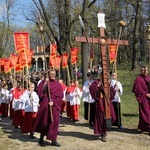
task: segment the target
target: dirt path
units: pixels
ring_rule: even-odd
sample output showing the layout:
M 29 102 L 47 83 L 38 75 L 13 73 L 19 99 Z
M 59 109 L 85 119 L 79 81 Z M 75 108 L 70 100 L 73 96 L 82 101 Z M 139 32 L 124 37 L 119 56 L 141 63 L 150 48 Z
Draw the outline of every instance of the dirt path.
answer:
M 108 130 L 107 142 L 102 142 L 99 137 L 94 135 L 93 133 L 93 129 L 89 128 L 88 125 L 84 119 L 81 119 L 79 123 L 73 124 L 69 119 L 65 117 L 61 117 L 61 121 L 59 129 L 58 141 L 61 145 L 61 147 L 57 148 L 58 147 L 53 147 L 50 145 L 50 141 L 44 140 L 44 146 L 42 147 L 39 146 L 38 143 L 39 134 L 35 134 L 36 138 L 34 139 L 30 139 L 29 135 L 20 133 L 20 129 L 14 129 L 14 128 L 11 124 L 11 120 L 8 118 L 2 118 L 0 122 L 0 150 L 53 150 L 57 149 L 62 150 L 112 150 L 150 150 L 150 136 L 144 133 L 139 132 L 135 129 L 128 129 L 122 130 L 122 131 L 115 128 L 114 128 L 109 131 Z

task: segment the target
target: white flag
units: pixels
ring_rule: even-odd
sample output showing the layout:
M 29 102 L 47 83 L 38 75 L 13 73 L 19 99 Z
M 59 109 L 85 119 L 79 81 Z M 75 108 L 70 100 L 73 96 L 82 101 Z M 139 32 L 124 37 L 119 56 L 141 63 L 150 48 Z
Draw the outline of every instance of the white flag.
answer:
M 98 27 L 101 27 L 106 28 L 105 21 L 105 14 L 99 13 L 97 14 L 98 18 Z

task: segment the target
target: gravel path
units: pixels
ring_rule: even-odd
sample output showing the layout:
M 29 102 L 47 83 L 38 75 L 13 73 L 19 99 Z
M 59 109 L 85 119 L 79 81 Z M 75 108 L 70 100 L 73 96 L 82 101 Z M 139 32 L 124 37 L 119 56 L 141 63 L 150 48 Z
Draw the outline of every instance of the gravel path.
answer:
M 0 150 L 53 150 L 57 149 L 62 150 L 112 150 L 150 150 L 150 136 L 146 133 L 142 133 L 136 129 L 130 129 L 126 128 L 125 130 L 120 130 L 116 128 L 112 128 L 112 129 L 108 131 L 107 140 L 107 142 L 102 142 L 99 137 L 94 135 L 93 133 L 93 129 L 89 128 L 87 123 L 84 119 L 80 119 L 79 123 L 74 123 L 64 116 L 62 118 L 61 116 L 61 121 L 59 129 L 58 141 L 61 145 L 61 147 L 55 147 L 51 146 L 50 141 L 48 141 L 44 139 L 44 146 L 40 147 L 38 144 L 39 135 L 37 132 L 35 135 L 36 139 L 30 139 L 29 135 L 27 134 L 21 134 L 20 129 L 16 129 L 11 125 L 11 121 L 8 117 L 6 118 L 1 118 L 0 123 Z

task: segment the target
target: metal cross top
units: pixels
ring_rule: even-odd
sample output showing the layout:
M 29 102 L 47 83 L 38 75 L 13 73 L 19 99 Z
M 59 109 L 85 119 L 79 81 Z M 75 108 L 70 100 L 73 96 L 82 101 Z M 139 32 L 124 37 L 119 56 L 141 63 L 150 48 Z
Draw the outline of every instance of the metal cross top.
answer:
M 107 126 L 111 127 L 111 117 L 110 108 L 109 95 L 109 91 L 108 74 L 107 58 L 106 51 L 106 45 L 109 44 L 126 45 L 128 45 L 128 41 L 126 40 L 119 40 L 119 37 L 117 40 L 107 39 L 105 36 L 104 27 L 105 29 L 105 19 L 104 21 L 105 14 L 101 13 L 98 13 L 98 24 L 100 37 L 99 38 L 87 37 L 82 37 L 76 36 L 75 39 L 76 42 L 86 42 L 96 44 L 100 44 L 100 49 L 102 64 L 101 63 L 102 69 L 102 80 L 104 88 L 105 96 L 105 115 Z M 121 30 L 123 25 L 121 23 Z

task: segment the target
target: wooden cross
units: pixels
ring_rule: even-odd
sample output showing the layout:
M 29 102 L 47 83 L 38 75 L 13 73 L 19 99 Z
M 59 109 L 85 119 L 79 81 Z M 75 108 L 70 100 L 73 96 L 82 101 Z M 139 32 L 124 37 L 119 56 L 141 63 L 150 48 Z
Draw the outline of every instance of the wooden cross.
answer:
M 99 30 L 100 37 L 99 38 L 87 37 L 82 37 L 76 36 L 75 39 L 76 42 L 83 42 L 87 43 L 85 42 L 96 44 L 100 44 L 100 49 L 102 64 L 102 80 L 104 88 L 105 94 L 106 94 L 105 97 L 105 115 L 107 126 L 110 127 L 111 125 L 111 117 L 109 97 L 109 91 L 108 74 L 107 58 L 106 51 L 106 45 L 109 44 L 126 45 L 128 45 L 128 41 L 126 40 L 118 40 L 106 39 L 104 29 L 103 27 L 100 27 Z

